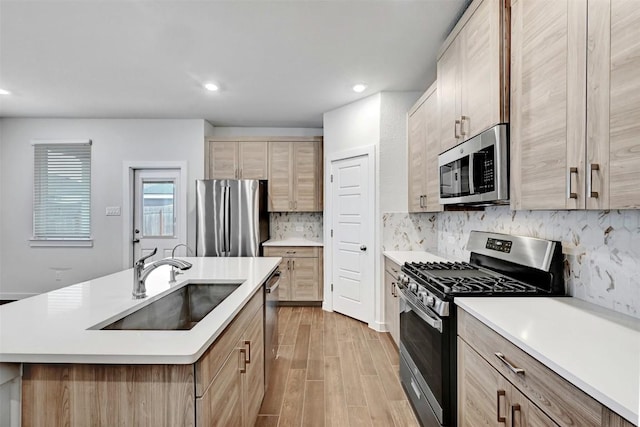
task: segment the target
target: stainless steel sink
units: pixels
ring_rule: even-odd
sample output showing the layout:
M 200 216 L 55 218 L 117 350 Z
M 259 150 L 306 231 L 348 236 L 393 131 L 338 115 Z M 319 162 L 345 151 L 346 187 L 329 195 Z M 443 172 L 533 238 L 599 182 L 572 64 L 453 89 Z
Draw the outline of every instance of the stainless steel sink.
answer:
M 242 284 L 240 283 L 206 283 L 190 283 L 136 311 L 100 329 L 107 330 L 190 330 L 201 320 Z

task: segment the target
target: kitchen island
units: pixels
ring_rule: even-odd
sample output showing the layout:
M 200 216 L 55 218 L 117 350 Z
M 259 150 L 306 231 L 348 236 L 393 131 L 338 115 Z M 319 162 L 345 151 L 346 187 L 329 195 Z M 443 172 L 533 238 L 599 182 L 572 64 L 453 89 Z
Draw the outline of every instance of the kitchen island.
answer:
M 169 284 L 169 267 L 159 267 L 147 277 L 147 299 L 133 300 L 131 296 L 133 271 L 127 270 L 0 307 L 0 362 L 23 362 L 22 425 L 219 425 L 251 425 L 261 402 L 264 390 L 263 298 L 261 286 L 278 265 L 280 258 L 184 258 L 194 266 L 177 277 L 176 284 Z M 102 330 L 98 329 L 139 309 L 189 283 L 237 283 L 239 287 L 190 330 L 169 331 L 133 330 Z

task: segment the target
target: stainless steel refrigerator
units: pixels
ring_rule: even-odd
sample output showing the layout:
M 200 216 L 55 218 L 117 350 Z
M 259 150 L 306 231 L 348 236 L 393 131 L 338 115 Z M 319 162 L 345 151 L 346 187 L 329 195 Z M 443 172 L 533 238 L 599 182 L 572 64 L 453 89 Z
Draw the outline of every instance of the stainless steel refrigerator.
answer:
M 196 212 L 197 216 L 196 231 L 196 256 L 243 257 L 249 257 L 262 256 L 262 243 L 269 239 L 269 218 L 267 208 L 267 182 L 262 180 L 196 180 Z

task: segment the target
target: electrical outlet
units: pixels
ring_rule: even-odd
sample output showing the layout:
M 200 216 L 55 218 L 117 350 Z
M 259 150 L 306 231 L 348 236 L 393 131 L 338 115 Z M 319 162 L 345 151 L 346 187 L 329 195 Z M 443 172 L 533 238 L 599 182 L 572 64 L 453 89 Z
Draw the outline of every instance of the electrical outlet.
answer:
M 296 232 L 303 232 L 303 227 L 301 226 L 296 226 L 295 229 Z
M 106 216 L 120 216 L 121 214 L 121 208 L 118 206 L 114 206 L 116 207 L 107 207 L 106 210 Z

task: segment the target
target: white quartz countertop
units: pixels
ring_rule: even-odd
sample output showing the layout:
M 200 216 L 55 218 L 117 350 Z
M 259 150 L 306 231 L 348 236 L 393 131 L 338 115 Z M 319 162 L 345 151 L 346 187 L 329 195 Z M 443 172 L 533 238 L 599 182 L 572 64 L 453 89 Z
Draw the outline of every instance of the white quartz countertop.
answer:
M 444 262 L 448 261 L 448 260 L 440 256 L 433 254 L 429 252 L 419 251 L 384 251 L 383 255 L 393 261 L 397 264 L 401 266 L 406 262 Z
M 295 246 L 318 247 L 322 247 L 324 246 L 322 242 L 315 241 L 302 238 L 292 237 L 294 238 L 278 239 L 271 239 L 263 243 L 263 246 L 271 246 L 275 247 L 280 246 Z
M 455 299 L 455 303 L 592 397 L 637 425 L 639 410 L 640 369 L 640 321 L 574 298 L 526 298 L 460 297 Z
M 192 263 L 194 267 L 177 276 L 176 284 L 169 285 L 170 266 L 162 266 L 151 272 L 146 281 L 147 299 L 132 300 L 133 269 L 127 270 L 8 304 L 0 306 L 0 362 L 65 363 L 186 364 L 195 362 L 231 321 L 279 264 L 282 258 L 182 258 Z M 239 287 L 190 330 L 174 331 L 94 330 L 89 328 L 110 323 L 189 283 L 242 283 Z

